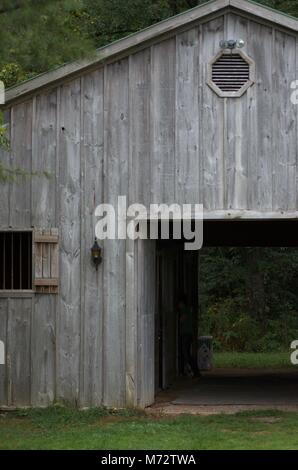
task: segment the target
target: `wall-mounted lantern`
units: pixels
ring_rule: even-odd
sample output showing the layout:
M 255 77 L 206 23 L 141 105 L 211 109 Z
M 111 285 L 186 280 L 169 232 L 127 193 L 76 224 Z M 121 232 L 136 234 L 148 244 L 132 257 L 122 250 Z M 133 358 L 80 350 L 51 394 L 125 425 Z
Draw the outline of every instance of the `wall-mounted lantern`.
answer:
M 98 267 L 102 261 L 101 251 L 102 253 L 102 251 L 99 245 L 98 244 L 96 237 L 93 245 L 91 249 L 91 256 L 93 263 L 95 266 L 96 270 L 98 270 Z

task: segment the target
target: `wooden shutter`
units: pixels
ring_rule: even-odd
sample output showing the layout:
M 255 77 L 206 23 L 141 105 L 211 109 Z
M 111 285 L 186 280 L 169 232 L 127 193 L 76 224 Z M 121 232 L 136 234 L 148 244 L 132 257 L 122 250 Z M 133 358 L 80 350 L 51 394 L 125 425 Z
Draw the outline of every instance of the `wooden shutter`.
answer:
M 59 279 L 58 266 L 59 268 L 59 260 L 58 229 L 44 229 L 34 231 L 34 247 L 35 269 L 35 278 L 34 282 L 35 286 L 35 290 L 37 293 L 54 294 L 58 293 Z

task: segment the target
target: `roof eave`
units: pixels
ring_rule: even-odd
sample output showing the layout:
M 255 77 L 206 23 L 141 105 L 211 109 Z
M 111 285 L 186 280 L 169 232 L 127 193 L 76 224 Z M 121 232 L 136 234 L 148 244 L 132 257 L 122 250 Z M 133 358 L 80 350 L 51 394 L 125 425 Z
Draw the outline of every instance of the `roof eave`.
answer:
M 99 64 L 103 64 L 116 58 L 127 55 L 135 50 L 145 47 L 156 39 L 171 34 L 176 30 L 227 8 L 231 8 L 253 16 L 261 18 L 285 28 L 298 32 L 298 21 L 294 18 L 265 7 L 249 0 L 212 0 L 212 1 L 199 6 L 149 27 L 101 48 L 96 52 L 96 56 L 89 59 L 68 63 L 48 72 L 42 74 L 7 90 L 5 97 L 5 107 L 13 102 L 33 93 L 45 87 L 52 87 L 64 80 L 83 73 L 87 70 L 98 67 Z

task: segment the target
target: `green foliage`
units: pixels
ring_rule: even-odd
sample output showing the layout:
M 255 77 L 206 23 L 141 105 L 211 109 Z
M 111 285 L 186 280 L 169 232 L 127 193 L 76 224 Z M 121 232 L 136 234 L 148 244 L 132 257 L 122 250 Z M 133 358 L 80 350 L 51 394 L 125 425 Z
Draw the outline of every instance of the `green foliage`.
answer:
M 2 0 L 0 7 L 0 78 L 8 87 L 69 61 L 75 60 L 93 53 L 96 48 L 121 38 L 169 17 L 206 2 L 206 0 L 59 0 Z M 298 3 L 288 0 L 260 0 L 259 3 L 298 16 Z
M 257 4 L 258 3 L 259 3 L 274 9 L 279 10 L 287 14 L 294 16 L 298 16 L 298 5 L 296 1 L 290 0 L 258 0 Z
M 95 2 L 92 0 L 84 0 L 84 15 L 83 22 L 86 33 L 92 37 L 96 48 L 133 33 L 181 12 L 205 2 L 201 0 L 129 0 L 124 1 L 114 0 L 99 0 Z
M 7 150 L 9 149 L 9 140 L 7 134 L 7 129 L 4 123 L 3 115 L 0 111 L 0 149 L 1 147 Z
M 10 86 L 24 79 L 28 78 L 69 61 L 84 57 L 93 51 L 92 43 L 81 29 L 75 28 L 71 20 L 74 12 L 80 12 L 83 3 L 79 0 L 48 1 L 44 0 L 35 1 L 29 0 L 25 2 L 18 2 L 19 8 L 8 8 L 6 12 L 0 14 L 0 39 L 1 43 L 0 56 L 0 75 L 6 86 Z
M 93 54 L 96 48 L 121 38 L 169 17 L 206 2 L 202 0 L 55 0 L 2 0 L 0 6 L 0 78 L 6 86 L 10 87 L 64 63 L 82 58 Z M 260 0 L 259 2 L 287 13 L 298 16 L 298 3 L 291 0 Z M 0 124 L 0 147 L 7 147 L 7 138 L 5 134 L 5 128 Z M 0 161 L 0 180 L 6 179 L 8 175 Z
M 24 70 L 23 70 L 21 66 L 15 63 L 8 63 L 3 66 L 0 71 L 0 79 L 5 85 L 7 87 L 13 86 L 16 83 L 18 83 L 26 79 L 26 74 Z
M 88 36 L 91 37 L 95 46 L 99 47 L 149 26 L 155 23 L 194 7 L 201 4 L 206 3 L 206 0 L 96 0 L 83 0 L 83 11 L 82 15 L 78 17 L 78 21 Z M 262 0 L 258 2 L 286 13 L 298 16 L 298 8 L 297 3 L 290 0 Z
M 257 335 L 256 321 L 250 317 L 248 313 L 240 311 L 237 300 L 230 298 L 226 298 L 208 307 L 201 319 L 202 323 L 201 329 L 205 332 L 212 335 L 214 338 L 214 346 L 215 350 L 219 350 L 230 351 L 228 350 L 243 351 L 250 350 L 251 344 L 258 338 Z
M 69 61 L 81 58 L 93 53 L 94 49 L 92 42 L 81 29 L 74 26 L 72 19 L 74 14 L 79 14 L 83 3 L 79 0 L 65 0 L 61 1 L 53 0 L 21 0 L 0 2 L 0 39 L 1 43 L 0 56 L 0 80 L 4 82 L 6 88 L 14 85 L 24 80 Z M 0 183 L 17 179 L 21 177 L 34 176 L 50 176 L 45 172 L 28 172 L 20 168 L 7 167 L 0 159 Z M 0 148 L 9 151 L 9 142 L 2 116 L 0 112 Z
M 298 337 L 298 250 L 293 248 L 204 248 L 200 255 L 200 329 L 202 334 L 210 334 L 214 336 L 215 350 L 234 351 L 280 351 L 287 350 L 291 342 Z
M 5 183 L 19 180 L 19 178 L 34 177 L 32 176 L 39 177 L 45 177 L 49 179 L 53 176 L 48 172 L 46 171 L 38 172 L 30 172 L 23 169 L 19 167 L 8 167 L 4 165 L 0 162 L 0 183 Z

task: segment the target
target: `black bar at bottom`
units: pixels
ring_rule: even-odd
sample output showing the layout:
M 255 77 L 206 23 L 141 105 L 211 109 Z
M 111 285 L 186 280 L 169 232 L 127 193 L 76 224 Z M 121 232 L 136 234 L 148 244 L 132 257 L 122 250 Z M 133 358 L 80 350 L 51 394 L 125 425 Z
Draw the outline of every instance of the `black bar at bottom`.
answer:
M 173 450 L 165 451 L 101 451 L 94 450 L 89 451 L 7 451 L 0 451 L 0 460 L 1 464 L 6 464 L 19 463 L 21 466 L 27 463 L 31 466 L 40 468 L 40 464 L 68 463 L 81 464 L 90 468 L 106 467 L 112 465 L 120 465 L 130 468 L 139 468 L 142 466 L 162 465 L 169 464 L 199 466 L 211 463 L 220 465 L 224 464 L 235 465 L 235 468 L 241 464 L 266 463 L 281 464 L 298 462 L 298 451 L 190 451 L 192 450 L 178 451 Z

